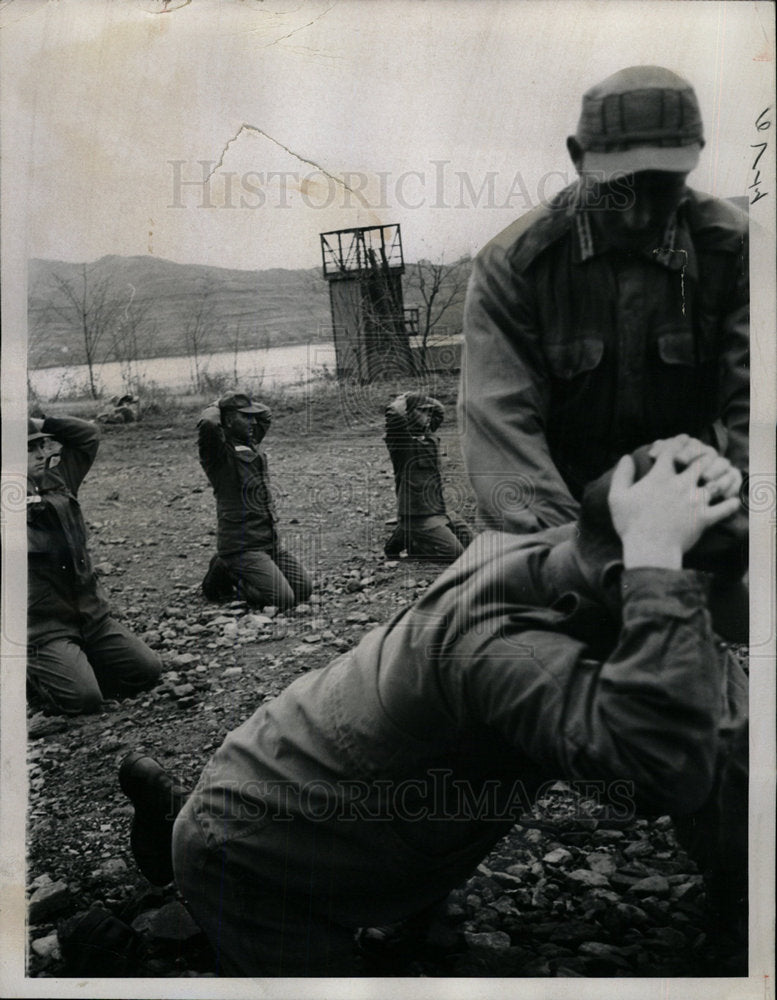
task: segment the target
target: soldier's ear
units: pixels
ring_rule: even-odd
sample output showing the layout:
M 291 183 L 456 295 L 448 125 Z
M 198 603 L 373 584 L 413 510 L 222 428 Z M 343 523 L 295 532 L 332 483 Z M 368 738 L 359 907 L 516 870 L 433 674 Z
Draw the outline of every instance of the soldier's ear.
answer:
M 574 165 L 578 173 L 580 173 L 582 169 L 583 155 L 583 150 L 575 136 L 569 136 L 566 141 L 567 149 Z

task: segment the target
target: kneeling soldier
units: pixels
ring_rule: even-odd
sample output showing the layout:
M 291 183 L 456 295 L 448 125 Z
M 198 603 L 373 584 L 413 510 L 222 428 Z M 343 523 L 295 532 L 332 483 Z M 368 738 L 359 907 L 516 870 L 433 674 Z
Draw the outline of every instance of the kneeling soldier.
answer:
M 235 594 L 257 608 L 272 605 L 284 610 L 308 599 L 312 590 L 311 580 L 299 561 L 282 547 L 276 527 L 277 517 L 271 495 L 266 454 L 260 446 L 271 423 L 271 413 L 266 405 L 255 403 L 245 393 L 231 392 L 204 410 L 198 424 L 198 437 L 200 462 L 213 488 L 217 506 L 217 555 L 213 557 L 203 583 L 203 593 L 209 600 L 226 601 Z
M 443 494 L 438 452 L 439 440 L 434 433 L 443 422 L 444 407 L 436 398 L 413 392 L 406 392 L 394 399 L 385 409 L 386 430 L 385 440 L 393 466 L 397 499 L 397 527 L 383 548 L 387 556 L 398 555 L 403 549 L 412 557 L 451 562 L 460 556 L 472 539 L 470 529 L 464 521 L 447 513 Z
M 78 498 L 78 489 L 94 461 L 99 447 L 99 432 L 94 423 L 71 417 L 28 420 L 27 522 L 28 542 L 28 682 L 49 707 L 70 714 L 98 711 L 105 697 L 127 696 L 154 686 L 160 677 L 161 663 L 156 654 L 110 616 L 106 595 L 96 575 L 87 546 L 87 532 Z M 60 443 L 61 449 L 57 458 L 46 451 L 51 440 Z
M 740 666 L 716 639 L 708 601 L 708 576 L 717 571 L 741 573 L 746 519 L 735 494 L 739 474 L 713 450 L 683 436 L 628 456 L 585 493 L 580 522 L 521 537 L 487 532 L 411 606 L 328 666 L 300 677 L 225 739 L 177 817 L 167 868 L 218 953 L 221 971 L 231 975 L 348 975 L 353 969 L 354 930 L 405 920 L 438 902 L 465 879 L 547 783 L 557 780 L 603 782 L 643 813 L 705 818 L 707 870 L 724 890 L 717 895 L 729 923 L 746 912 L 746 811 L 740 812 L 747 790 L 747 680 Z M 122 771 L 140 817 L 150 814 L 155 797 L 179 807 L 183 797 L 157 765 L 131 758 Z M 142 821 L 135 831 L 136 844 L 167 853 L 152 821 L 145 839 Z

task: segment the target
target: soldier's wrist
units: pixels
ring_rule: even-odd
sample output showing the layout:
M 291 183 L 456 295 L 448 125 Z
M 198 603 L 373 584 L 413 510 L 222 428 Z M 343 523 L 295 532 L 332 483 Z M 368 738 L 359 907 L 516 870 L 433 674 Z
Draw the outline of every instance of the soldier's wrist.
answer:
M 654 568 L 681 569 L 683 554 L 681 546 L 665 540 L 655 538 L 631 537 L 627 535 L 623 539 L 623 564 L 625 569 L 640 568 Z

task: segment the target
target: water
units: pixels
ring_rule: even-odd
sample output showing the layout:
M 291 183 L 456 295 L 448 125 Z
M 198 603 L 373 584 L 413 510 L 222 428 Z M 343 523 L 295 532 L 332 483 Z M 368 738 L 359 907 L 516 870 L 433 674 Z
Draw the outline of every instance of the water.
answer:
M 295 345 L 238 352 L 237 360 L 233 352 L 215 353 L 201 356 L 199 363 L 200 374 L 227 376 L 232 383 L 237 368 L 237 382 L 251 386 L 284 387 L 316 381 L 327 368 L 330 373 L 335 371 L 335 348 L 333 343 Z M 161 388 L 181 393 L 194 390 L 194 362 L 189 356 L 140 359 L 132 365 L 132 374 L 147 384 L 154 383 Z M 88 369 L 86 364 L 29 370 L 29 381 L 39 397 L 45 400 L 61 395 L 66 397 L 88 388 Z M 124 377 L 127 368 L 118 362 L 106 362 L 94 366 L 95 382 L 106 396 L 118 395 L 126 391 Z

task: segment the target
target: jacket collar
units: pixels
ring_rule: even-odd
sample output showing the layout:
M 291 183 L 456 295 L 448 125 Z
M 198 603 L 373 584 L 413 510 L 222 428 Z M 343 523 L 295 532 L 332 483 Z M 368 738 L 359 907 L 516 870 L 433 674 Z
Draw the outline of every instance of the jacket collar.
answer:
M 243 462 L 249 463 L 262 456 L 262 451 L 258 448 L 253 448 L 247 445 L 232 443 L 233 450 L 237 458 Z
M 683 208 L 688 197 L 687 193 L 677 211 L 669 220 L 663 235 L 657 246 L 644 252 L 641 256 L 673 271 L 680 271 L 684 269 L 686 274 L 693 279 L 697 276 L 696 254 L 690 234 L 684 219 Z M 591 210 L 585 208 L 581 201 L 582 193 L 582 185 L 578 184 L 577 198 L 571 200 L 569 211 L 572 218 L 573 240 L 572 257 L 575 264 L 585 263 L 596 256 L 609 252 L 611 248 L 607 241 L 591 223 Z
M 592 654 L 603 659 L 607 657 L 616 641 L 621 619 L 621 607 L 619 582 L 621 563 L 614 560 L 597 566 L 589 565 L 580 555 L 574 537 L 555 546 L 549 551 L 543 569 L 543 575 L 547 590 L 553 595 L 553 610 L 563 615 L 563 632 L 585 643 Z
M 596 562 L 587 560 L 580 552 L 575 538 L 571 537 L 557 544 L 548 552 L 543 571 L 546 579 L 552 591 L 559 594 L 569 591 L 579 592 L 585 599 L 606 604 L 612 611 L 612 593 L 618 590 L 616 584 L 622 570 L 622 561 L 618 558 L 604 557 Z M 620 600 L 616 611 L 620 611 Z

